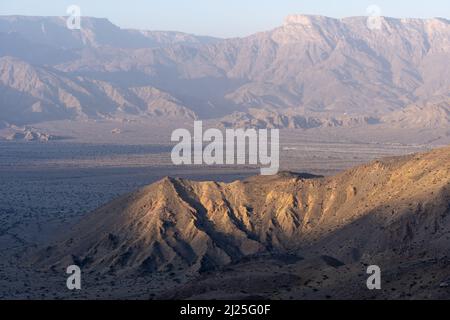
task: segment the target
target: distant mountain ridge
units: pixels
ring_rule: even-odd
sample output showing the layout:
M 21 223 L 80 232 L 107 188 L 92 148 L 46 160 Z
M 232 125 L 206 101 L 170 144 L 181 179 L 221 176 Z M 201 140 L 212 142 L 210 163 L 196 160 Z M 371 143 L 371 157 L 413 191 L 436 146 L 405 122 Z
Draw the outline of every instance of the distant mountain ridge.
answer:
M 118 27 L 105 18 L 81 17 L 81 30 L 71 30 L 66 27 L 67 17 L 7 16 L 0 16 L 0 29 L 2 33 L 18 35 L 35 44 L 40 44 L 62 49 L 79 49 L 85 47 L 90 47 L 109 46 L 119 48 L 147 48 L 158 47 L 163 45 L 184 44 L 203 44 L 212 43 L 219 40 L 213 37 L 201 36 L 196 36 L 180 32 L 170 31 L 144 31 L 128 29 L 123 29 Z
M 287 126 L 302 127 L 303 120 L 297 114 L 314 121 L 318 126 L 344 126 L 400 123 L 395 118 L 404 111 L 410 115 L 402 121 L 401 127 L 426 125 L 434 127 L 435 121 L 421 122 L 419 116 L 424 112 L 433 118 L 440 118 L 440 108 L 450 109 L 450 22 L 445 19 L 408 19 L 380 18 L 380 31 L 367 28 L 367 18 L 357 17 L 338 19 L 319 16 L 291 15 L 280 27 L 243 38 L 219 39 L 175 32 L 145 31 L 121 29 L 105 19 L 82 18 L 82 30 L 70 30 L 65 27 L 65 17 L 51 17 L 0 16 L 0 56 L 4 64 L 17 64 L 19 69 L 25 64 L 45 72 L 37 72 L 39 81 L 33 83 L 24 73 L 19 82 L 31 84 L 18 88 L 11 85 L 19 74 L 6 72 L 12 68 L 2 68 L 0 90 L 13 100 L 2 101 L 0 121 L 28 123 L 56 119 L 77 119 L 80 115 L 79 108 L 89 118 L 104 118 L 119 117 L 123 114 L 134 114 L 145 105 L 151 105 L 150 116 L 171 116 L 206 119 L 226 117 L 223 121 L 229 121 L 236 113 L 255 118 L 255 110 L 262 110 L 255 121 L 271 125 L 271 119 L 261 119 L 261 115 L 274 112 L 290 119 Z M 23 110 L 38 110 L 47 108 L 32 105 L 47 106 L 50 102 L 35 91 L 44 90 L 55 93 L 50 84 L 41 78 L 50 73 L 54 83 L 70 83 L 72 88 L 81 80 L 90 102 L 86 102 L 85 94 L 76 89 L 70 92 L 72 98 L 59 97 L 50 99 L 56 113 L 23 113 Z M 136 98 L 133 89 L 140 87 L 153 88 L 166 95 L 162 102 L 147 95 L 140 103 L 127 100 Z M 104 87 L 115 88 L 105 90 L 117 98 L 106 97 L 91 92 L 105 91 Z M 32 87 L 38 82 L 49 88 Z M 421 109 L 414 111 L 413 105 L 422 105 Z M 446 126 L 445 121 L 438 121 L 438 126 Z M 430 100 L 441 107 L 436 108 L 431 105 Z

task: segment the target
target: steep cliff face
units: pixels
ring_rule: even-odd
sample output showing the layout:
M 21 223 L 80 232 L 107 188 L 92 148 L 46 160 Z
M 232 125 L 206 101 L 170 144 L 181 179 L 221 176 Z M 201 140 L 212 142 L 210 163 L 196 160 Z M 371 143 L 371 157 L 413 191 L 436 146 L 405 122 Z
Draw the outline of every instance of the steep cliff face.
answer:
M 76 263 L 87 269 L 102 272 L 148 272 L 174 270 L 192 272 L 204 271 L 239 261 L 246 257 L 269 253 L 286 253 L 304 248 L 320 247 L 345 261 L 352 261 L 362 256 L 400 251 L 441 255 L 448 251 L 450 224 L 450 147 L 426 153 L 378 161 L 346 171 L 336 176 L 324 178 L 288 173 L 268 177 L 260 176 L 232 183 L 200 182 L 168 178 L 117 199 L 89 214 L 66 236 L 58 243 L 40 252 L 37 258 L 39 265 L 47 267 Z

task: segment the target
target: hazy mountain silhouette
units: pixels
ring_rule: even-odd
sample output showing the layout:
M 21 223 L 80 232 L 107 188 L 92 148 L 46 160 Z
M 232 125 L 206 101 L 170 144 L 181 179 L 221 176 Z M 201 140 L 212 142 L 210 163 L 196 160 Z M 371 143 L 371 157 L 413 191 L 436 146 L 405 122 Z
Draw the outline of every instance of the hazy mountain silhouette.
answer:
M 68 30 L 62 17 L 48 17 L 0 16 L 1 61 L 0 84 L 8 99 L 1 104 L 0 119 L 9 122 L 18 121 L 28 123 L 52 119 L 77 119 L 82 115 L 91 118 L 110 118 L 122 113 L 135 114 L 149 104 L 154 111 L 149 115 L 205 118 L 226 117 L 224 121 L 242 123 L 242 114 L 261 125 L 297 127 L 369 125 L 383 122 L 404 127 L 423 125 L 434 126 L 437 122 L 432 120 L 421 123 L 423 115 L 428 119 L 440 119 L 443 112 L 449 109 L 450 85 L 449 73 L 450 49 L 450 21 L 443 19 L 408 19 L 380 18 L 380 30 L 370 30 L 364 17 L 337 19 L 318 16 L 293 15 L 287 18 L 281 27 L 242 38 L 222 39 L 195 36 L 178 32 L 144 31 L 121 29 L 105 19 L 82 18 L 82 30 Z M 164 96 L 162 103 L 152 94 L 135 98 L 135 87 L 146 87 Z M 273 112 L 286 119 L 277 124 L 270 118 Z M 71 89 L 67 92 L 57 93 L 63 82 Z M 438 126 L 448 125 L 448 121 L 440 120 Z M 56 111 L 46 112 L 49 108 Z

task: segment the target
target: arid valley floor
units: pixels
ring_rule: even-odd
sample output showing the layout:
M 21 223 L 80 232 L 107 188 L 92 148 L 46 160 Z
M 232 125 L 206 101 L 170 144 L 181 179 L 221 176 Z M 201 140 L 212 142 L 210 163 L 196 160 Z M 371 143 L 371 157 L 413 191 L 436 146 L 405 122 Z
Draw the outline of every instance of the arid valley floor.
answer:
M 383 290 L 377 294 L 366 289 L 364 262 L 350 263 L 338 269 L 330 261 L 321 259 L 328 250 L 321 252 L 309 251 L 263 255 L 234 262 L 226 266 L 194 275 L 169 270 L 149 274 L 101 273 L 90 271 L 83 275 L 83 290 L 76 292 L 67 291 L 65 269 L 57 268 L 52 271 L 32 263 L 35 252 L 63 235 L 85 214 L 118 197 L 168 176 L 201 181 L 216 181 L 231 182 L 259 174 L 258 167 L 181 167 L 171 165 L 170 158 L 171 147 L 164 132 L 156 129 L 160 135 L 148 135 L 151 144 L 141 143 L 145 132 L 135 139 L 133 144 L 120 143 L 120 138 L 103 136 L 105 141 L 91 142 L 87 139 L 52 141 L 45 143 L 0 141 L 0 220 L 0 297 L 9 299 L 28 298 L 122 298 L 126 299 L 175 298 L 258 298 L 283 299 L 370 298 L 449 298 L 449 288 L 440 288 L 439 284 L 450 276 L 450 268 L 447 275 L 441 273 L 450 262 L 442 258 L 405 261 L 402 265 L 405 270 L 395 268 L 386 271 Z M 283 171 L 306 172 L 317 175 L 332 176 L 341 171 L 379 158 L 421 152 L 446 144 L 448 137 L 437 139 L 437 143 L 429 143 L 425 134 L 423 143 L 408 143 L 406 134 L 403 143 L 394 143 L 376 136 L 379 142 L 360 141 L 332 132 L 321 132 L 321 136 L 305 131 L 282 131 L 281 162 Z M 411 290 L 404 289 L 411 284 Z

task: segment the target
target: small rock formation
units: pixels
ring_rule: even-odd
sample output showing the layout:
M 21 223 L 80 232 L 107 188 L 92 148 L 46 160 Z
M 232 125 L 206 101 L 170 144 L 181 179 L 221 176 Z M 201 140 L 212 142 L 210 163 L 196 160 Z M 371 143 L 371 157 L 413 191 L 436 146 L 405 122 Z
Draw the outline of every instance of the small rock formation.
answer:
M 25 141 L 29 142 L 33 141 L 46 142 L 53 140 L 58 140 L 62 139 L 62 137 L 54 136 L 47 133 L 43 133 L 38 131 L 36 131 L 29 129 L 22 129 L 24 130 L 14 132 L 6 136 L 5 139 L 9 141 Z

